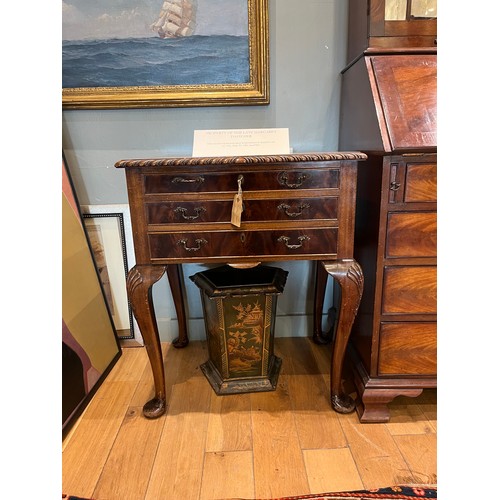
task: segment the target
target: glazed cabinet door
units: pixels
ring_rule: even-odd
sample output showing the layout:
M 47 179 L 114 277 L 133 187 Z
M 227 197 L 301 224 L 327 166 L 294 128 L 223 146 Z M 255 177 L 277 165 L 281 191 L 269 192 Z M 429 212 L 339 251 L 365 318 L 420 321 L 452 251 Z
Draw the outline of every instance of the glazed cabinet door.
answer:
M 435 48 L 437 44 L 437 0 L 349 0 L 349 29 L 348 60 L 350 61 L 361 54 L 365 49 L 384 49 L 418 47 Z

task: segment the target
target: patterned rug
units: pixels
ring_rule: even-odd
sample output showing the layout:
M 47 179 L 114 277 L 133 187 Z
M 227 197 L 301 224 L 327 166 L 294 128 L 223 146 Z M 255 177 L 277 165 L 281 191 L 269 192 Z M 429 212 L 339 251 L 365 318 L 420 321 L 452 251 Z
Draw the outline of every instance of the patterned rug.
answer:
M 254 499 L 257 500 L 307 500 L 311 499 L 318 500 L 371 500 L 369 499 L 386 500 L 427 499 L 430 498 L 437 499 L 437 487 L 432 487 L 428 485 L 420 486 L 397 486 L 368 490 L 359 490 L 347 492 L 343 492 L 315 494 L 300 496 L 285 497 L 270 499 Z M 68 495 L 63 494 L 62 498 L 65 500 L 100 500 L 98 499 L 91 499 Z M 246 500 L 244 499 L 236 499 L 234 498 L 230 500 Z
M 341 492 L 336 492 L 277 498 L 273 499 L 257 499 L 260 500 L 307 500 L 311 499 L 318 500 L 367 500 L 371 499 L 386 500 L 402 500 L 419 498 L 424 499 L 428 498 L 437 499 L 437 487 L 426 486 L 396 486 L 367 490 L 361 490 Z M 244 500 L 242 499 L 231 499 L 234 500 Z

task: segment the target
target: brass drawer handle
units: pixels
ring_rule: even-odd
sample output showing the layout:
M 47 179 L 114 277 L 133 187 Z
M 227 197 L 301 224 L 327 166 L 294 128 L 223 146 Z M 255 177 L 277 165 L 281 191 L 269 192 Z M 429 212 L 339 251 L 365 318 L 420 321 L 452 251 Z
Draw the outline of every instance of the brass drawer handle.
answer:
M 395 181 L 392 181 L 390 184 L 390 190 L 395 191 L 399 190 L 401 184 Z
M 308 175 L 303 173 L 299 173 L 297 177 L 297 181 L 296 183 L 292 183 L 288 181 L 288 173 L 286 172 L 281 172 L 278 177 L 278 181 L 280 184 L 285 186 L 289 188 L 297 188 L 301 186 L 304 180 L 308 179 Z
M 178 241 L 177 243 L 178 245 L 182 245 L 186 251 L 191 252 L 199 251 L 201 248 L 201 246 L 208 243 L 205 239 L 201 238 L 202 239 L 196 239 L 195 242 L 197 245 L 197 247 L 187 247 L 187 239 L 183 239 Z
M 289 212 L 290 207 L 292 206 L 283 203 L 278 206 L 278 209 L 284 211 L 287 216 L 292 217 L 297 217 L 301 215 L 302 215 L 303 211 L 310 208 L 310 205 L 305 203 L 301 203 L 298 207 L 298 211 L 296 212 Z
M 298 237 L 299 244 L 290 244 L 288 243 L 290 239 L 289 237 L 284 236 L 280 236 L 277 241 L 279 242 L 283 242 L 287 248 L 292 249 L 296 249 L 302 247 L 302 245 L 304 241 L 308 241 L 310 238 L 307 236 L 302 236 Z
M 190 179 L 182 177 L 175 177 L 171 182 L 175 184 L 180 183 L 199 183 L 199 184 L 203 183 L 205 179 L 201 176 L 199 176 L 194 178 Z
M 206 209 L 203 207 L 198 207 L 194 208 L 194 213 L 195 211 L 196 215 L 186 215 L 187 211 L 187 209 L 182 207 L 178 207 L 173 211 L 176 213 L 180 213 L 182 218 L 186 220 L 194 220 L 200 217 L 201 212 L 206 212 Z

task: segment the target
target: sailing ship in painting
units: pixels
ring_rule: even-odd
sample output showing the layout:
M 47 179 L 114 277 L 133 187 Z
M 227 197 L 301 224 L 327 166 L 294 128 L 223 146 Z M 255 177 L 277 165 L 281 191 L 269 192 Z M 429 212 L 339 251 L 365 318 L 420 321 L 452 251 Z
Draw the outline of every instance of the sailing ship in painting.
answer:
M 220 0 L 231 22 L 227 22 L 214 12 L 212 0 L 153 0 L 155 8 L 150 1 L 133 8 L 133 15 L 124 16 L 116 2 L 97 2 L 97 13 L 88 6 L 95 3 L 82 1 L 63 11 L 63 72 L 62 76 L 63 88 L 176 86 L 193 85 L 244 84 L 250 82 L 247 0 Z M 125 16 L 128 23 L 122 23 Z
M 163 4 L 157 20 L 151 25 L 151 29 L 158 34 L 160 38 L 175 38 L 189 36 L 193 34 L 196 24 L 196 20 L 197 0 L 165 0 Z

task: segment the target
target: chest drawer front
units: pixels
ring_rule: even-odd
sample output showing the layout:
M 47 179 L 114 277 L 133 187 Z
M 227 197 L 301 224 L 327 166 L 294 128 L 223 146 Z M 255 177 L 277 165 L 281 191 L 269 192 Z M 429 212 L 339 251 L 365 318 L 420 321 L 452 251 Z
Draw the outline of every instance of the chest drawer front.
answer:
M 429 161 L 411 162 L 401 157 L 393 159 L 390 163 L 389 198 L 389 203 L 437 203 L 437 163 L 429 158 Z
M 336 220 L 338 216 L 338 197 L 322 197 L 320 198 L 286 199 L 272 200 L 244 200 L 244 210 L 242 216 L 242 221 L 264 221 L 268 220 L 279 221 L 324 220 Z
M 404 198 L 404 202 L 437 202 L 437 165 L 432 163 L 426 164 L 413 164 L 409 163 L 407 166 L 406 181 L 406 186 Z
M 243 205 L 242 222 L 278 221 L 323 220 L 332 220 L 337 219 L 338 211 L 338 197 L 324 197 L 322 198 L 286 199 L 274 199 L 266 200 L 244 199 Z M 216 200 L 206 201 L 202 200 L 194 202 L 188 201 L 169 201 L 158 203 L 150 203 L 146 204 L 147 224 L 162 224 L 226 222 L 230 222 L 233 200 Z
M 269 260 L 274 256 L 279 257 L 296 258 L 302 256 L 328 255 L 329 258 L 335 258 L 337 251 L 337 240 L 338 232 L 337 228 L 314 228 L 316 229 L 294 230 L 228 231 L 215 231 L 156 233 L 148 235 L 150 254 L 151 260 L 156 261 L 171 259 L 195 260 L 215 258 L 219 260 L 235 260 L 239 257 L 251 257 Z
M 202 200 L 200 201 L 168 201 L 157 203 L 148 203 L 146 206 L 146 219 L 148 224 L 183 224 L 190 223 L 230 222 L 233 200 L 226 200 L 206 201 Z
M 435 257 L 437 254 L 437 214 L 434 212 L 397 212 L 388 214 L 386 252 L 387 258 L 408 257 Z
M 389 266 L 384 269 L 384 275 L 382 299 L 382 314 L 437 314 L 437 271 L 436 266 L 397 266 L 391 267 Z
M 406 323 L 390 322 L 381 324 L 379 342 L 378 375 L 427 375 L 432 376 L 437 374 L 437 323 L 425 322 Z
M 340 176 L 339 169 L 292 169 L 288 170 L 276 170 L 257 172 L 211 172 L 171 174 L 144 174 L 144 194 L 148 194 L 230 192 L 236 192 L 238 188 L 238 180 L 241 175 L 242 191 L 262 191 L 270 190 L 339 188 L 339 182 Z

